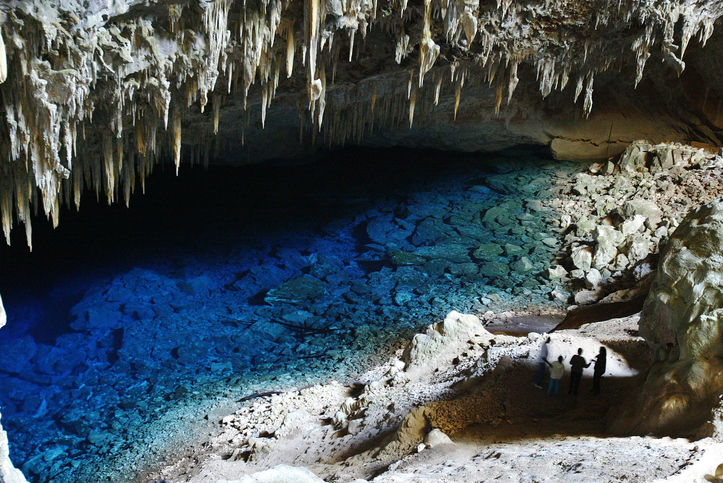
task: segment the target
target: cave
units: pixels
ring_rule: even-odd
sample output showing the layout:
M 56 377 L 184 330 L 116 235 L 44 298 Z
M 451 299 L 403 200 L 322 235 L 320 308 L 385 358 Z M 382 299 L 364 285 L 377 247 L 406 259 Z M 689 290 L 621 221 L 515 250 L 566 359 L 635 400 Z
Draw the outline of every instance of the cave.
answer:
M 723 481 L 723 152 L 720 2 L 709 0 L 636 1 L 262 0 L 6 0 L 0 9 L 0 206 L 5 243 L 0 248 L 0 483 L 97 481 L 124 482 L 518 481 Z

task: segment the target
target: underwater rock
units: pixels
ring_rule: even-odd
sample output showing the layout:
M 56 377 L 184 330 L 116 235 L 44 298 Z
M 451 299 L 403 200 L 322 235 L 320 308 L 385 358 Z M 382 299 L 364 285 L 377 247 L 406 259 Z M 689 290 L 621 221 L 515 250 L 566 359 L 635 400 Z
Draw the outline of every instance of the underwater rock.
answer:
M 488 243 L 479 246 L 473 253 L 474 258 L 484 261 L 494 261 L 503 253 L 503 249 L 498 244 L 494 243 Z M 512 252 L 516 251 L 513 247 Z
M 273 304 L 299 304 L 306 301 L 320 297 L 326 292 L 326 284 L 322 281 L 307 274 L 284 283 L 276 288 L 269 290 L 264 299 L 266 303 Z

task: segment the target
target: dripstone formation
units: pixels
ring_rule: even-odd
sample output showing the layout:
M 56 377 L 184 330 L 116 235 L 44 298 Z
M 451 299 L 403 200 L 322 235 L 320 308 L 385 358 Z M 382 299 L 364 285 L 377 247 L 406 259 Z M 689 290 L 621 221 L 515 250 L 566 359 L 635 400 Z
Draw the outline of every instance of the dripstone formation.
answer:
M 306 154 L 317 146 L 361 142 L 376 145 L 413 145 L 466 151 L 493 150 L 521 143 L 549 144 L 558 158 L 603 158 L 619 152 L 633 139 L 719 141 L 721 81 L 717 73 L 722 43 L 714 28 L 723 8 L 718 1 L 567 2 L 551 0 L 527 2 L 427 0 L 423 2 L 366 0 L 246 1 L 221 0 L 5 1 L 0 34 L 0 89 L 3 114 L 0 124 L 0 205 L 6 239 L 15 222 L 23 222 L 31 243 L 30 212 L 41 208 L 57 224 L 60 203 L 78 204 L 85 187 L 106 195 L 109 202 L 128 196 L 160 160 L 195 162 L 213 160 L 236 164 Z

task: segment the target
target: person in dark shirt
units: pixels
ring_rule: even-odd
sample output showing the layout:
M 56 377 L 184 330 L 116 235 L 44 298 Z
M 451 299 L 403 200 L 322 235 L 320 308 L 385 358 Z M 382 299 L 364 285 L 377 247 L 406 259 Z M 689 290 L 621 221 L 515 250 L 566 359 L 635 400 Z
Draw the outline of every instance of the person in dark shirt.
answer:
M 606 370 L 606 347 L 600 347 L 599 353 L 595 359 L 594 371 L 593 380 L 593 387 L 592 394 L 596 395 L 600 394 L 600 385 L 601 379 L 604 374 Z
M 570 361 L 571 371 L 568 394 L 577 396 L 580 381 L 582 377 L 583 369 L 589 367 L 591 363 L 586 363 L 586 360 L 581 355 L 583 351 L 582 348 L 578 348 L 577 354 L 572 357 Z

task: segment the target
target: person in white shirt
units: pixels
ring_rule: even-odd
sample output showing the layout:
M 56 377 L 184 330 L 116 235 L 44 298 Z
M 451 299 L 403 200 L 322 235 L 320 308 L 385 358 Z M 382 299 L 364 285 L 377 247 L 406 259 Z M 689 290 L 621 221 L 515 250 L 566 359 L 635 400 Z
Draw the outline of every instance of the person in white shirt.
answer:
M 548 389 L 547 394 L 551 396 L 554 390 L 554 394 L 556 397 L 559 393 L 560 381 L 562 378 L 564 373 L 563 356 L 559 356 L 557 360 L 551 363 L 545 359 L 545 361 L 551 368 L 551 377 Z

